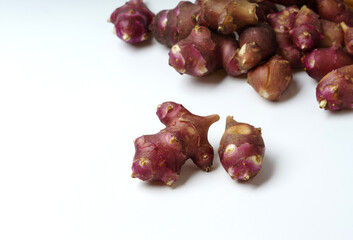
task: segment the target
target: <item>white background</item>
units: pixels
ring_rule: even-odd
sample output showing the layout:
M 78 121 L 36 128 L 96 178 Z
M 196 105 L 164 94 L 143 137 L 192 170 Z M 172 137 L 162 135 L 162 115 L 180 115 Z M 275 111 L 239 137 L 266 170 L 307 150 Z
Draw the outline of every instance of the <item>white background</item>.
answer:
M 270 102 L 260 98 L 245 80 L 226 76 L 222 70 L 202 79 L 179 74 L 168 65 L 168 49 L 154 40 L 140 46 L 132 46 L 124 43 L 112 34 L 113 25 L 106 22 L 111 12 L 126 1 L 15 0 L 11 1 L 0 0 L 0 240 L 41 239 L 212 239 L 353 239 L 353 158 L 352 154 L 353 116 L 352 110 L 333 113 L 320 109 L 315 98 L 316 81 L 299 71 L 294 74 L 294 80 L 280 102 Z M 190 161 L 183 167 L 180 178 L 173 187 L 148 183 L 130 177 L 134 151 L 133 140 L 140 135 L 156 133 L 164 127 L 155 114 L 157 104 L 170 100 L 181 103 L 192 112 L 199 115 L 219 114 L 222 118 L 210 128 L 209 138 L 216 151 L 224 129 L 226 115 L 233 115 L 235 119 L 262 128 L 266 151 L 262 172 L 253 180 L 243 185 L 232 180 L 220 165 L 217 153 L 212 171 L 208 173 L 201 171 Z M 153 12 L 175 7 L 178 1 L 147 0 L 147 4 Z

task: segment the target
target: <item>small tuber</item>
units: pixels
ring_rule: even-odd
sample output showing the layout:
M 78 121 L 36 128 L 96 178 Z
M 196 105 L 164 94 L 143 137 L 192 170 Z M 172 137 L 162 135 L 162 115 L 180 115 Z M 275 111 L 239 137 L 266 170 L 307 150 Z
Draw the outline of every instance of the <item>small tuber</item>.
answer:
M 256 13 L 258 5 L 247 0 L 200 0 L 199 2 L 201 9 L 198 19 L 199 24 L 208 27 L 213 30 L 226 35 L 232 34 L 236 31 L 248 25 L 256 25 L 258 22 L 258 18 Z
M 353 65 L 349 65 L 332 71 L 323 77 L 320 81 L 316 89 L 316 97 L 320 107 L 326 110 L 336 111 L 344 109 L 353 109 Z
M 341 67 L 353 64 L 353 57 L 351 56 L 345 51 L 340 47 L 334 45 L 329 48 L 318 48 L 305 55 L 302 59 L 304 69 L 308 74 L 311 77 L 319 81 L 328 73 L 332 71 Z
M 188 1 L 182 1 L 173 9 L 167 10 L 163 10 L 157 13 L 152 22 L 150 26 L 152 32 L 157 41 L 169 47 L 173 46 L 175 44 L 179 41 L 187 37 L 190 33 L 193 28 L 196 24 L 196 17 L 201 7 Z
M 308 51 L 314 49 L 320 42 L 323 38 L 323 35 L 321 33 L 321 24 L 319 20 L 319 16 L 313 11 L 304 5 L 300 10 L 296 16 L 292 30 L 290 32 L 293 41 L 299 50 L 304 51 Z
M 209 171 L 213 161 L 214 153 L 213 149 L 208 141 L 207 136 L 209 127 L 215 122 L 219 120 L 219 115 L 212 115 L 204 117 L 198 116 L 191 113 L 180 104 L 172 102 L 165 102 L 158 106 L 156 113 L 160 120 L 166 127 L 158 133 L 153 135 L 145 135 L 138 138 L 134 141 L 136 153 L 135 154 L 132 167 L 132 177 L 136 177 L 144 181 L 160 180 L 170 186 L 178 179 L 181 168 L 187 159 L 191 158 L 194 163 L 200 168 L 205 171 Z
M 224 168 L 233 180 L 234 179 L 242 181 L 246 181 L 254 177 L 260 171 L 265 151 L 265 147 L 260 128 L 256 128 L 246 123 L 237 122 L 229 115 L 226 120 L 226 129 L 221 139 L 218 151 L 221 163 Z
M 240 47 L 237 58 L 239 63 L 239 68 L 246 71 L 251 69 L 257 66 L 261 62 L 266 59 L 270 57 L 275 53 L 277 49 L 276 36 L 273 30 L 267 23 L 261 23 L 256 26 L 252 26 L 246 29 L 240 34 L 239 39 L 239 43 Z
M 177 71 L 181 74 L 186 74 L 199 77 L 207 75 L 218 69 L 223 68 L 232 76 L 238 76 L 248 71 L 239 70 L 237 56 L 238 45 L 235 39 L 211 32 L 207 27 L 196 25 L 188 37 L 175 44 L 171 49 L 169 53 L 169 64 Z
M 291 37 L 290 32 L 294 24 L 296 15 L 298 14 L 299 10 L 297 7 L 293 6 L 292 7 L 288 7 L 277 13 L 269 14 L 268 19 L 269 23 L 274 30 L 276 35 L 276 39 L 278 44 L 278 53 L 283 57 L 290 62 L 292 68 L 296 68 L 301 67 L 301 63 L 300 59 L 301 57 L 301 53 L 295 46 L 293 42 Z
M 278 101 L 282 95 L 288 88 L 292 80 L 292 71 L 289 62 L 280 56 L 276 55 L 269 60 L 264 64 L 252 70 L 248 74 L 247 81 L 255 90 L 260 96 L 266 99 L 274 101 Z
M 338 23 L 345 22 L 348 26 L 353 27 L 353 9 L 349 8 L 343 1 L 339 0 L 316 0 L 317 10 L 321 18 L 329 20 Z
M 114 24 L 114 31 L 119 38 L 128 43 L 135 44 L 144 41 L 148 39 L 149 30 L 149 26 L 151 23 L 154 16 L 154 13 L 151 12 L 143 2 L 142 0 L 130 0 L 120 7 L 115 10 L 111 15 L 108 21 Z

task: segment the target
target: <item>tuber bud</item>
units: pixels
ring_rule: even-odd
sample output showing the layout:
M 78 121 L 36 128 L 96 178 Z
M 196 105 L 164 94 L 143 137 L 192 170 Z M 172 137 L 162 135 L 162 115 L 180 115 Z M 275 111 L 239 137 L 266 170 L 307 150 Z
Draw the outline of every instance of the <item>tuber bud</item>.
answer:
M 266 99 L 274 101 L 278 101 L 283 93 L 287 90 L 292 80 L 292 71 L 289 62 L 280 56 L 276 55 L 264 64 L 256 68 L 248 73 L 247 81 L 255 90 L 260 96 Z
M 114 31 L 119 38 L 128 43 L 135 44 L 144 41 L 148 39 L 149 27 L 153 19 L 154 15 L 147 7 L 142 0 L 131 0 L 127 2 L 122 6 L 116 9 L 111 15 L 108 21 L 114 24 Z
M 320 81 L 316 89 L 316 97 L 320 107 L 326 110 L 337 111 L 343 109 L 353 109 L 353 65 L 349 65 L 332 71 L 323 77 Z
M 198 116 L 191 113 L 180 104 L 172 102 L 166 102 L 158 106 L 156 113 L 160 120 L 166 127 L 158 133 L 153 135 L 145 135 L 138 138 L 134 141 L 136 151 L 133 162 L 132 169 L 132 177 L 136 177 L 144 181 L 160 180 L 167 185 L 172 185 L 178 179 L 182 166 L 187 159 L 191 158 L 194 163 L 200 168 L 205 171 L 209 171 L 213 162 L 214 152 L 212 147 L 208 141 L 207 136 L 209 127 L 215 122 L 219 120 L 219 115 L 212 115 L 204 117 Z
M 226 120 L 226 128 L 221 140 L 218 151 L 221 163 L 224 168 L 233 180 L 234 179 L 242 181 L 246 181 L 257 175 L 261 168 L 265 151 L 265 147 L 260 128 L 255 128 L 249 124 L 236 122 L 231 116 L 228 116 Z
M 334 45 L 329 48 L 318 48 L 307 54 L 302 58 L 304 69 L 308 74 L 310 76 L 318 81 L 320 81 L 325 75 L 333 70 L 337 69 L 341 67 L 353 64 L 353 57 L 351 56 L 345 51 L 341 48 L 335 45 Z
M 348 26 L 343 22 L 340 24 L 343 30 L 344 34 L 344 39 L 345 47 L 348 53 L 352 55 L 353 55 L 353 27 L 350 27 Z

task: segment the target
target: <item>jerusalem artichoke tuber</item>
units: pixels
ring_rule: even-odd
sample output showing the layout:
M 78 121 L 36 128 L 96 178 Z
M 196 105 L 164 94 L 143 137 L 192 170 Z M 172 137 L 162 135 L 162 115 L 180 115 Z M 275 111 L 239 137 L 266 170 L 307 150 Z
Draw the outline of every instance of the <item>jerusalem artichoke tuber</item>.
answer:
M 337 111 L 344 109 L 353 109 L 353 65 L 349 65 L 332 71 L 323 77 L 320 81 L 316 89 L 316 97 L 320 107 L 326 110 Z
M 221 163 L 224 168 L 233 180 L 234 179 L 242 181 L 246 181 L 257 175 L 261 168 L 265 151 L 265 147 L 260 128 L 255 128 L 249 124 L 237 122 L 229 115 L 226 120 L 226 128 L 221 140 L 218 151 Z
M 111 15 L 108 21 L 114 24 L 114 31 L 119 38 L 128 43 L 135 44 L 144 41 L 148 39 L 149 30 L 149 26 L 151 23 L 154 16 L 154 13 L 151 12 L 143 2 L 142 0 L 130 0 L 120 7 L 115 10 Z
M 208 141 L 207 136 L 209 127 L 215 122 L 219 120 L 219 115 L 212 115 L 204 117 L 198 116 L 191 113 L 180 104 L 172 102 L 166 102 L 158 106 L 156 113 L 160 120 L 166 127 L 158 133 L 153 135 L 145 135 L 138 138 L 134 142 L 136 151 L 133 162 L 132 169 L 132 177 L 136 177 L 142 180 L 147 181 L 160 180 L 167 185 L 172 185 L 178 179 L 181 168 L 187 159 L 191 158 L 194 163 L 200 168 L 205 171 L 209 171 L 213 161 L 214 153 L 213 149 Z

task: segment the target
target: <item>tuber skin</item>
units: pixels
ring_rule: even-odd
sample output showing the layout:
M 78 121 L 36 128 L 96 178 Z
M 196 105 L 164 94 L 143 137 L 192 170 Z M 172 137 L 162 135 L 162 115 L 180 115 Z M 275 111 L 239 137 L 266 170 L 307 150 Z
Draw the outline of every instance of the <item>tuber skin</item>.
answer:
M 319 81 L 327 74 L 333 70 L 349 65 L 353 64 L 353 57 L 351 56 L 345 51 L 340 47 L 334 45 L 329 48 L 318 48 L 307 54 L 302 58 L 304 69 L 308 74 L 311 77 L 318 81 Z
M 323 33 L 323 38 L 321 41 L 319 46 L 322 48 L 327 48 L 333 45 L 340 46 L 338 47 L 343 47 L 344 37 L 343 31 L 340 25 L 340 24 L 328 20 L 322 19 L 320 19 L 321 25 L 322 35 Z
M 248 73 L 247 81 L 255 90 L 260 96 L 268 100 L 275 101 L 279 101 L 283 93 L 287 90 L 289 86 L 292 81 L 292 71 L 289 62 L 279 55 L 275 55 L 269 60 L 264 64 L 256 68 Z
M 309 51 L 313 49 L 318 46 L 323 37 L 321 33 L 321 23 L 317 14 L 310 9 L 304 5 L 300 10 L 296 16 L 294 24 L 292 29 L 290 32 L 293 41 L 299 50 L 304 51 Z
M 149 35 L 149 26 L 151 23 L 154 16 L 154 13 L 151 12 L 143 2 L 142 0 L 130 0 L 120 7 L 115 10 L 111 15 L 108 21 L 114 24 L 114 32 L 119 38 L 128 43 L 133 44 L 139 43 L 144 41 L 148 39 Z
M 303 7 L 301 6 L 305 5 L 311 8 L 312 9 L 315 5 L 315 0 L 267 0 L 274 3 L 283 5 L 287 7 L 290 6 L 296 5 L 298 7 Z
M 200 15 L 198 16 L 198 20 L 199 24 L 208 27 L 214 31 L 216 31 L 221 34 L 227 35 L 232 34 L 236 31 L 248 25 L 256 25 L 258 22 L 258 17 L 256 13 L 258 5 L 247 0 L 200 0 L 199 3 L 201 7 Z
M 193 28 L 196 24 L 196 16 L 199 14 L 200 6 L 192 3 L 188 1 L 181 1 L 174 9 L 168 10 L 163 10 L 156 14 L 150 26 L 151 31 L 158 42 L 169 47 L 173 46 L 175 44 L 179 41 L 187 37 L 190 33 Z
M 267 16 L 270 14 L 278 12 L 278 8 L 277 8 L 276 4 L 273 3 L 269 1 L 260 1 L 262 2 L 257 2 L 258 6 L 256 12 L 257 17 L 259 22 L 266 22 L 268 21 Z
M 221 163 L 224 168 L 233 180 L 246 181 L 256 176 L 261 168 L 265 151 L 265 147 L 260 128 L 256 128 L 246 123 L 237 122 L 229 115 L 226 120 L 226 128 L 221 140 L 218 151 Z
M 319 14 L 321 18 L 329 20 L 338 23 L 345 22 L 348 26 L 353 27 L 353 9 L 349 8 L 343 1 L 339 0 L 316 0 L 316 5 L 318 13 Z
M 188 37 L 175 44 L 171 49 L 169 53 L 169 64 L 177 71 L 181 74 L 187 74 L 193 76 L 201 77 L 209 74 L 220 68 L 224 68 L 230 76 L 238 76 L 248 72 L 240 69 L 239 70 L 237 57 L 238 46 L 237 42 L 232 38 L 216 34 L 212 32 L 206 27 L 196 25 Z
M 340 24 L 343 30 L 344 34 L 344 44 L 346 49 L 349 54 L 353 55 L 353 27 L 350 27 L 348 26 L 343 22 Z
M 344 109 L 353 109 L 353 65 L 349 65 L 332 71 L 326 75 L 320 81 L 316 89 L 316 97 L 320 107 L 326 110 L 337 111 Z
M 246 71 L 256 67 L 259 63 L 273 55 L 276 51 L 277 47 L 275 31 L 274 33 L 273 29 L 269 25 L 264 23 L 261 23 L 256 26 L 253 26 L 246 29 L 240 34 L 239 41 L 240 49 L 237 56 L 239 64 L 239 68 Z
M 170 186 L 178 179 L 183 164 L 190 158 L 200 168 L 205 171 L 209 171 L 213 162 L 214 151 L 207 138 L 208 130 L 213 123 L 219 120 L 219 116 L 217 114 L 204 117 L 198 116 L 191 113 L 180 104 L 173 102 L 165 102 L 158 106 L 156 113 L 160 120 L 166 127 L 158 133 L 153 135 L 145 135 L 138 138 L 134 141 L 136 153 L 133 160 L 132 171 L 132 177 L 140 179 L 144 181 L 150 181 L 159 180 Z
M 298 14 L 299 10 L 296 6 L 288 7 L 277 13 L 269 14 L 268 17 L 268 21 L 271 26 L 274 30 L 276 35 L 276 39 L 278 44 L 278 54 L 280 55 L 290 62 L 292 68 L 298 68 L 302 66 L 300 61 L 301 57 L 301 53 L 296 47 L 293 42 L 291 37 L 290 32 L 294 24 L 296 15 Z

